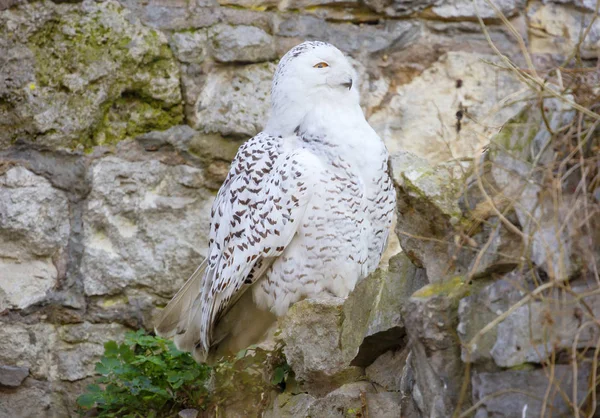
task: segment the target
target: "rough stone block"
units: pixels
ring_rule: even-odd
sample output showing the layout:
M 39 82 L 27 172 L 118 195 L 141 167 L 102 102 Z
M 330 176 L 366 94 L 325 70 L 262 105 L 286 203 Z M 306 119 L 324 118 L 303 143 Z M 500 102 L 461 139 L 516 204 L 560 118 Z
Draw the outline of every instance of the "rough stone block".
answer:
M 1 365 L 0 368 L 0 386 L 5 386 L 16 387 L 20 386 L 23 381 L 29 374 L 29 369 L 26 367 L 21 367 Z
M 84 251 L 81 270 L 84 277 L 83 282 L 86 295 L 102 295 L 119 293 L 126 287 L 146 286 L 155 293 L 168 296 L 173 294 L 202 261 L 203 247 L 208 242 L 209 212 L 213 197 L 203 189 L 203 175 L 201 170 L 185 165 L 166 165 L 156 160 L 142 161 L 131 161 L 114 157 L 107 157 L 96 161 L 91 169 L 93 176 L 92 187 L 83 216 L 83 239 Z
M 493 418 L 529 416 L 532 414 L 539 415 L 544 409 L 548 415 L 560 417 L 572 417 L 574 413 L 564 397 L 573 402 L 573 390 L 574 380 L 571 365 L 554 365 L 554 379 L 549 380 L 548 370 L 536 369 L 538 370 L 506 371 L 495 373 L 480 373 L 472 375 L 473 403 L 483 402 L 478 408 L 475 417 L 480 418 Z M 577 405 L 581 404 L 588 394 L 588 382 L 591 364 L 584 367 L 579 367 L 577 378 Z
M 228 68 L 216 69 L 207 76 L 204 86 L 196 100 L 192 110 L 188 117 L 193 127 L 205 133 L 218 133 L 225 135 L 252 137 L 261 131 L 267 120 L 270 104 L 270 94 L 271 82 L 275 68 L 274 64 L 266 63 L 249 65 L 237 68 Z

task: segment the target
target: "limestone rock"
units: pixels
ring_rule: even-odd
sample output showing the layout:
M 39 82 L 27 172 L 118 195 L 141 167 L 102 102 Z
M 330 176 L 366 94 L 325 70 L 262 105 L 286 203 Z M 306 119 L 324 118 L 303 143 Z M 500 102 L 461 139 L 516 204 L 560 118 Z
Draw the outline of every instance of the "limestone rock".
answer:
M 315 402 L 316 398 L 308 394 L 303 394 L 291 395 L 287 393 L 283 393 L 276 398 L 274 402 L 273 408 L 265 413 L 264 418 L 306 418 L 307 411 L 311 404 Z
M 364 2 L 368 7 L 379 13 L 383 13 L 389 16 L 397 17 L 408 16 L 414 13 L 435 5 L 440 4 L 443 0 L 428 0 L 424 1 L 414 0 L 368 0 Z
M 581 315 L 597 318 L 600 314 L 600 296 L 594 295 L 582 299 L 586 306 L 574 299 L 573 293 L 563 293 L 558 290 L 547 295 L 543 299 L 522 306 L 517 309 L 498 325 L 497 338 L 491 352 L 496 364 L 502 367 L 510 367 L 526 363 L 540 363 L 548 358 L 553 351 L 567 350 L 573 347 L 588 349 L 597 345 L 600 332 L 596 327 L 591 327 L 582 322 Z M 575 295 L 585 293 L 589 288 L 589 284 L 573 282 L 573 291 Z M 588 306 L 592 312 L 587 311 Z
M 270 92 L 272 76 L 275 70 L 275 65 L 270 63 L 244 66 L 240 68 L 224 68 L 211 72 L 207 77 L 204 87 L 196 101 L 193 111 L 190 117 L 193 127 L 207 133 L 218 133 L 225 135 L 252 137 L 261 131 L 267 120 L 270 106 Z
M 198 64 L 203 62 L 207 58 L 209 46 L 208 43 L 208 35 L 205 30 L 191 31 L 173 33 L 170 44 L 176 58 L 183 63 L 189 63 Z
M 51 412 L 57 416 L 67 416 L 70 414 L 56 405 L 52 398 L 52 393 L 49 382 L 41 381 L 35 381 L 28 379 L 24 386 L 20 387 L 19 390 L 5 390 L 0 387 L 0 398 L 3 400 L 0 403 L 0 416 L 15 418 L 44 417 L 48 416 Z
M 553 382 L 549 381 L 547 373 L 543 369 L 515 371 L 511 370 L 497 373 L 475 373 L 472 378 L 473 396 L 473 404 L 482 401 L 474 417 L 483 418 L 517 417 L 539 412 L 544 408 L 548 414 L 551 410 L 553 416 L 572 416 L 572 409 L 563 396 L 572 402 L 574 381 L 571 365 L 555 365 L 553 372 Z M 579 406 L 585 398 L 588 390 L 588 381 L 591 368 L 582 365 L 578 368 L 577 381 L 577 398 Z M 549 396 L 545 397 L 547 389 L 550 389 Z
M 398 218 L 396 226 L 396 234 L 405 253 L 415 264 L 426 269 L 429 282 L 437 282 L 455 273 L 462 274 L 466 269 L 466 263 L 452 258 L 456 251 L 454 244 L 454 226 L 463 218 L 457 202 L 469 164 L 460 162 L 446 163 L 431 167 L 425 160 L 407 152 L 398 152 L 392 156 L 391 162 L 393 178 L 396 185 L 398 204 Z
M 577 335 L 576 347 L 588 349 L 597 345 L 598 329 L 582 325 L 580 318 L 587 306 L 592 310 L 585 315 L 600 315 L 600 298 L 594 295 L 583 298 L 586 307 L 576 301 L 573 295 L 584 293 L 590 285 L 578 280 L 572 283 L 573 294 L 556 290 L 551 290 L 545 293 L 543 298 L 534 300 L 516 309 L 494 328 L 479 337 L 475 346 L 467 346 L 481 329 L 518 302 L 535 289 L 519 273 L 511 273 L 476 292 L 460 301 L 459 313 L 460 321 L 458 331 L 463 347 L 462 358 L 464 362 L 494 361 L 499 367 L 514 367 L 529 363 L 540 363 L 546 360 L 553 352 L 570 349 Z
M 51 379 L 54 375 L 52 356 L 57 343 L 57 334 L 54 326 L 44 323 L 28 325 L 17 323 L 12 323 L 2 322 L 0 325 L 0 364 L 17 367 L 29 368 L 32 378 L 46 380 Z
M 580 49 L 583 59 L 596 59 L 600 50 L 600 23 L 596 19 L 592 24 L 593 14 L 589 12 L 595 9 L 595 3 L 588 0 L 574 0 L 575 8 L 567 5 L 555 3 L 568 3 L 564 1 L 552 2 L 542 1 L 531 2 L 527 10 L 527 16 L 533 29 L 531 35 L 531 48 L 534 53 L 560 54 L 564 57 L 568 56 L 579 42 L 584 30 L 592 23 L 588 36 L 583 40 Z
M 472 347 L 467 346 L 481 329 L 491 322 L 500 314 L 504 312 L 526 295 L 523 288 L 522 277 L 518 274 L 510 273 L 488 285 L 484 285 L 479 291 L 472 290 L 471 295 L 460 300 L 458 311 L 460 321 L 457 328 L 458 334 L 461 341 L 462 359 L 465 363 L 470 362 L 475 363 L 492 359 L 491 351 L 497 339 L 497 327 L 479 337 L 477 343 Z
M 400 411 L 400 393 L 386 392 L 377 393 L 372 384 L 368 382 L 356 382 L 344 385 L 324 397 L 313 402 L 307 410 L 306 415 L 323 418 L 353 417 L 359 414 L 366 416 L 366 411 L 368 411 L 368 416 L 375 418 L 385 418 L 399 415 Z
M 203 134 L 186 125 L 179 125 L 164 131 L 154 131 L 135 138 L 146 150 L 151 151 L 163 148 L 167 149 L 171 147 L 194 165 L 203 166 L 205 184 L 208 189 L 218 190 L 228 174 L 230 165 L 236 154 L 239 147 L 247 138 L 242 139 L 224 138 L 217 134 Z
M 455 277 L 440 283 L 430 284 L 415 292 L 403 305 L 402 311 L 407 332 L 411 342 L 411 351 L 408 362 L 409 372 L 413 377 L 403 390 L 404 395 L 415 399 L 424 416 L 442 417 L 451 415 L 460 393 L 464 368 L 460 358 L 460 348 L 455 330 L 458 323 L 456 309 L 458 302 L 469 291 L 461 277 Z
M 379 385 L 389 391 L 394 391 L 401 392 L 401 387 L 402 371 L 405 366 L 410 350 L 409 345 L 400 350 L 389 350 L 377 358 L 371 365 L 366 368 L 366 375 L 369 380 Z
M 178 414 L 179 417 L 182 418 L 197 418 L 199 410 L 189 408 L 187 409 L 181 410 Z
M 405 254 L 401 253 L 390 259 L 388 271 L 378 270 L 359 283 L 344 304 L 344 320 L 341 338 L 341 343 L 345 356 L 352 365 L 366 367 L 387 350 L 396 349 L 405 343 L 405 332 L 403 319 L 401 313 L 401 307 L 411 294 L 426 283 L 424 272 L 413 265 Z
M 476 19 L 478 15 L 483 19 L 492 18 L 499 19 L 499 17 L 485 0 L 478 0 L 475 2 L 468 0 L 446 0 L 431 8 L 431 13 L 445 19 Z M 524 9 L 526 4 L 526 0 L 502 0 L 492 2 L 505 16 L 509 17 Z
M 75 147 L 78 143 L 86 146 L 114 142 L 150 129 L 165 129 L 181 120 L 182 114 L 178 69 L 167 46 L 164 35 L 145 27 L 127 10 L 114 1 L 99 2 L 87 2 L 80 4 L 55 4 L 51 2 L 24 5 L 5 11 L 0 17 L 0 28 L 5 28 L 0 37 L 15 40 L 10 44 L 0 45 L 6 53 L 9 65 L 3 68 L 2 79 L 12 79 L 12 83 L 4 84 L 0 94 L 7 105 L 7 112 L 2 112 L 0 146 L 4 147 L 16 139 L 34 140 L 39 143 L 53 147 Z M 28 15 L 35 15 L 37 19 L 22 19 Z M 16 68 L 16 78 L 9 72 Z M 6 36 L 5 30 L 11 31 L 12 35 Z
M 155 160 L 143 161 L 129 161 L 115 157 L 107 157 L 99 160 L 91 167 L 93 177 L 91 190 L 83 216 L 84 228 L 83 232 L 84 252 L 82 262 L 83 284 L 87 295 L 114 294 L 129 286 L 141 286 L 149 288 L 154 294 L 173 295 L 200 263 L 208 241 L 209 215 L 212 197 L 203 190 L 203 178 L 201 170 L 184 165 L 170 166 Z
M 495 109 L 496 103 L 505 97 L 521 88 L 520 83 L 505 71 L 501 71 L 482 60 L 497 62 L 497 58 L 493 56 L 463 52 L 449 52 L 409 83 L 398 87 L 389 104 L 369 117 L 369 121 L 373 127 L 383 138 L 389 151 L 393 154 L 401 150 L 411 152 L 433 163 L 474 156 L 480 153 L 490 134 L 495 133 L 496 127 L 505 122 L 522 108 L 523 103 Z M 457 124 L 457 115 L 460 115 L 460 131 Z M 470 118 L 463 117 L 467 110 Z
M 363 373 L 361 368 L 349 365 L 349 361 L 344 354 L 340 341 L 342 331 L 343 311 L 343 299 L 330 297 L 326 299 L 308 299 L 295 303 L 281 322 L 281 339 L 285 344 L 284 353 L 297 379 L 304 383 L 304 387 L 311 395 L 324 395 L 345 382 L 356 380 Z
M 69 203 L 65 193 L 52 187 L 48 180 L 35 174 L 23 167 L 17 166 L 9 169 L 0 176 L 0 310 L 17 308 L 22 309 L 44 300 L 56 285 L 59 274 L 56 262 L 65 250 L 70 232 L 69 215 Z
M 258 62 L 272 60 L 276 58 L 276 53 L 273 38 L 263 30 L 257 27 L 240 25 L 240 26 L 221 25 L 211 28 L 210 37 L 212 55 L 218 62 Z
M 325 41 L 333 44 L 341 50 L 356 57 L 390 49 L 401 49 L 414 42 L 421 35 L 421 27 L 419 23 L 404 21 L 387 21 L 373 25 L 358 26 L 341 23 L 333 23 L 324 25 L 322 20 L 315 17 L 303 15 L 293 15 L 278 23 L 273 33 L 281 37 L 291 38 L 290 42 L 286 42 L 286 48 L 290 47 L 307 39 Z
M 5 386 L 16 387 L 20 386 L 23 381 L 29 374 L 29 369 L 26 367 L 22 367 L 8 366 L 0 365 L 0 386 Z
M 510 202 L 514 202 L 513 208 L 523 233 L 525 248 L 530 249 L 523 254 L 545 270 L 548 275 L 558 280 L 567 280 L 577 269 L 577 264 L 590 263 L 594 260 L 585 260 L 583 256 L 586 245 L 576 251 L 573 240 L 578 234 L 578 229 L 572 221 L 567 221 L 569 211 L 573 205 L 564 205 L 556 211 L 549 185 L 535 168 L 540 164 L 548 164 L 556 158 L 555 151 L 547 145 L 551 139 L 539 106 L 534 104 L 528 107 L 515 117 L 493 138 L 487 164 L 491 167 L 489 176 L 496 191 L 487 193 L 499 203 L 500 210 L 505 210 Z M 574 111 L 556 99 L 551 99 L 544 102 L 544 115 L 552 130 L 556 130 L 571 123 L 575 115 Z M 569 193 L 565 192 L 564 201 L 569 201 L 570 197 Z
M 122 340 L 127 329 L 121 325 L 117 324 L 92 324 L 88 322 L 79 324 L 63 326 L 57 329 L 59 337 L 63 342 L 56 351 L 56 367 L 59 379 L 69 381 L 75 381 L 87 377 L 95 375 L 95 363 L 99 361 L 104 351 L 104 343 L 111 340 L 122 341 Z

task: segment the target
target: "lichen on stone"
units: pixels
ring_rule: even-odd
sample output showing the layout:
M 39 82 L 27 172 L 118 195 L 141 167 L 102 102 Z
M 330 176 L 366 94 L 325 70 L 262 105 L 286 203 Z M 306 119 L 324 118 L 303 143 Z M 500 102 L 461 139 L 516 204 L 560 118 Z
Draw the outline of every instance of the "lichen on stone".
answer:
M 179 81 L 179 70 L 163 35 L 143 26 L 115 1 L 74 6 L 70 5 L 55 6 L 52 16 L 28 38 L 27 45 L 35 57 L 36 94 L 30 107 L 33 118 L 37 125 L 36 141 L 70 147 L 80 144 L 87 148 L 101 144 L 112 144 L 148 131 L 166 129 L 183 121 L 183 111 Z

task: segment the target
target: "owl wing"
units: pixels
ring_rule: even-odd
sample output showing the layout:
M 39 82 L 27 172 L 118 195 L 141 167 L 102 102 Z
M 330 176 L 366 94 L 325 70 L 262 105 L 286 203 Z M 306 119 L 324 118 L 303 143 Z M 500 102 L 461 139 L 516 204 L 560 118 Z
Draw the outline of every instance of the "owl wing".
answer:
M 313 192 L 320 159 L 302 148 L 285 152 L 284 140 L 261 133 L 244 144 L 239 150 L 233 162 L 227 178 L 222 186 L 212 207 L 208 257 L 164 310 L 156 328 L 158 335 L 175 336 L 175 342 L 178 348 L 193 352 L 201 362 L 213 343 L 212 334 L 215 323 L 260 276 L 285 249 L 293 238 L 305 212 Z

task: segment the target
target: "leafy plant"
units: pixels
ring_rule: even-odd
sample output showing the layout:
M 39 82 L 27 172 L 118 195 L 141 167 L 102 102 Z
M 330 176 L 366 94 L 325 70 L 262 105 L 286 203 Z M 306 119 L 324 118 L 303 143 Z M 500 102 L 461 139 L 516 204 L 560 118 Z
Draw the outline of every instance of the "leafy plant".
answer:
M 87 391 L 76 400 L 82 413 L 93 408 L 97 409 L 99 417 L 165 417 L 176 416 L 181 409 L 190 408 L 206 408 L 209 393 L 206 384 L 210 375 L 210 367 L 196 363 L 189 353 L 185 353 L 176 349 L 171 341 L 158 337 L 149 335 L 141 330 L 127 333 L 122 344 L 111 340 L 105 344 L 105 352 L 100 362 L 96 363 L 96 372 L 100 375 L 94 384 L 88 386 Z

